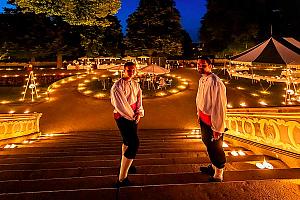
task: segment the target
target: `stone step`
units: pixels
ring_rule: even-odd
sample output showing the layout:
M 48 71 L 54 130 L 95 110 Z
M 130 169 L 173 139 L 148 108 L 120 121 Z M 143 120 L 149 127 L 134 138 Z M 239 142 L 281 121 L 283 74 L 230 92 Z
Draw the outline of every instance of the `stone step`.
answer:
M 115 159 L 121 155 L 91 155 L 71 156 L 49 157 L 43 156 L 45 157 L 32 157 L 22 156 L 22 154 L 19 154 L 14 157 L 5 158 L 4 156 L 0 157 L 0 164 L 4 164 L 23 163 L 32 163 L 51 162 L 55 162 L 78 161 L 85 161 L 100 160 L 98 159 L 105 160 L 110 160 Z M 204 151 L 199 151 L 201 152 L 193 152 L 171 153 L 157 153 L 141 154 L 137 154 L 137 159 L 148 158 L 167 158 L 188 157 L 204 157 L 208 154 Z M 252 155 L 254 154 L 250 151 L 245 151 L 243 152 L 248 155 Z M 231 154 L 230 155 L 231 150 L 225 150 L 225 154 L 230 156 Z
M 15 155 L 25 155 L 29 157 L 37 156 L 41 157 L 46 156 L 63 156 L 72 155 L 74 156 L 79 155 L 77 156 L 84 155 L 119 155 L 121 154 L 121 150 L 120 146 L 118 147 L 112 148 L 110 148 L 115 150 L 113 150 L 102 148 L 97 148 L 92 150 L 80 149 L 76 151 L 66 148 L 68 149 L 62 149 L 61 151 L 53 150 L 49 152 L 43 151 L 44 152 L 38 151 L 33 152 L 29 151 L 24 150 L 26 149 L 21 149 L 20 151 L 15 149 L 8 149 L 0 152 L 1 157 L 15 157 Z M 200 148 L 196 147 L 189 147 L 176 149 L 174 148 L 153 148 L 149 149 L 139 148 L 138 153 L 144 154 L 155 153 L 172 153 L 193 152 L 201 152 L 206 151 L 204 146 L 200 146 Z
M 70 138 L 81 137 L 85 138 L 92 137 L 112 136 L 119 136 L 120 134 L 119 130 L 100 130 L 102 131 L 83 132 L 75 132 L 63 133 L 59 133 L 53 134 L 54 137 L 58 137 L 67 138 L 72 137 Z M 139 129 L 138 131 L 138 135 L 142 136 L 146 135 L 145 136 L 153 135 L 151 136 L 168 135 L 189 134 L 193 133 L 192 132 L 192 130 L 181 130 L 163 129 L 159 130 L 153 129 Z M 46 136 L 46 134 L 41 135 L 44 136 Z
M 0 193 L 34 192 L 39 191 L 71 190 L 80 189 L 112 188 L 116 180 L 117 176 L 115 175 L 111 176 L 96 176 L 82 177 L 62 178 L 27 180 L 20 180 L 0 181 Z M 134 186 L 147 186 L 154 185 L 177 184 L 202 183 L 208 183 L 208 176 L 200 173 L 172 173 L 168 174 L 142 174 L 130 175 L 130 179 Z M 275 169 L 273 170 L 258 170 L 236 171 L 227 171 L 224 175 L 224 182 L 240 181 L 280 179 L 300 179 L 300 169 Z
M 122 136 L 119 133 L 118 134 L 112 135 L 81 135 L 75 136 L 77 135 L 61 136 L 56 136 L 58 135 L 52 136 L 43 136 L 43 135 L 38 139 L 43 139 L 61 141 L 96 141 L 106 139 L 118 139 Z M 139 138 L 148 139 L 157 139 L 172 138 L 176 139 L 177 138 L 185 138 L 190 136 L 201 137 L 201 134 L 192 134 L 187 132 L 185 133 L 165 134 L 156 135 L 154 134 L 138 134 Z
M 298 199 L 300 198 L 298 185 L 288 180 L 268 180 L 258 181 L 254 181 L 245 181 L 225 182 L 220 184 L 202 183 L 180 184 L 171 184 L 159 185 L 128 187 L 121 188 L 120 190 L 108 188 L 84 189 L 66 190 L 31 192 L 15 193 L 6 193 L 0 194 L 0 199 L 20 200 L 20 199 L 24 200 L 41 199 L 45 200 L 62 199 L 67 199 L 78 200 L 87 199 L 91 200 L 95 199 L 108 200 L 139 200 L 141 199 L 146 200 L 161 199 L 184 200 L 214 199 L 223 200 L 232 200 L 251 199 L 255 200 L 266 199 L 275 199 L 270 196 L 271 193 L 277 199 Z
M 299 185 L 295 184 L 292 180 L 258 180 L 250 181 L 236 181 L 212 184 L 210 183 L 201 183 L 179 184 L 172 184 L 148 186 L 126 187 L 120 189 L 118 196 L 118 200 L 139 200 L 141 199 L 146 200 L 161 199 L 184 200 L 210 200 L 208 199 L 216 200 L 245 200 L 243 199 L 259 200 L 263 199 L 268 200 L 278 199 L 293 200 L 300 199 Z
M 90 145 L 80 146 L 52 146 L 48 147 L 42 146 L 26 146 L 18 148 L 19 151 L 32 152 L 41 152 L 70 151 L 80 151 L 84 150 L 91 151 L 99 151 L 103 150 L 121 148 L 122 143 L 120 141 L 119 143 L 107 144 L 103 144 L 105 145 L 99 144 L 94 146 Z M 199 142 L 188 145 L 178 143 L 176 144 L 163 143 L 151 144 L 140 144 L 139 150 L 140 149 L 163 148 L 176 148 L 174 149 L 182 148 L 180 149 L 189 148 L 197 148 L 202 149 L 204 148 L 204 144 Z
M 4 170 L 0 171 L 0 180 L 24 180 L 41 179 L 60 178 L 75 177 L 94 176 L 115 175 L 119 172 L 119 167 L 113 166 L 115 167 L 86 167 L 64 168 L 55 169 L 21 170 Z M 199 172 L 200 166 L 207 166 L 209 163 L 203 163 L 201 164 L 180 164 L 158 165 L 144 165 L 136 166 L 137 174 L 150 174 L 173 173 L 180 173 Z M 234 162 L 226 163 L 226 171 L 241 170 L 257 169 L 254 162 Z M 277 160 L 271 160 L 267 161 L 272 164 L 275 168 L 282 169 L 287 168 L 281 161 Z
M 78 134 L 51 134 L 53 135 L 42 134 L 41 137 L 53 138 L 72 139 L 80 138 L 85 139 L 95 138 L 110 137 L 118 137 L 120 136 L 120 132 L 119 131 L 115 132 L 107 132 L 107 133 L 100 131 L 102 132 L 96 133 L 92 133 L 86 134 L 88 133 L 83 133 L 79 132 Z M 152 131 L 148 132 L 140 131 L 139 129 L 138 134 L 141 137 L 152 137 L 169 136 L 191 135 L 201 135 L 199 132 L 195 133 L 190 132 L 192 131 L 170 132 L 156 132 Z
M 78 160 L 67 162 L 55 162 L 33 163 L 20 163 L 4 164 L 0 164 L 0 170 L 16 170 L 51 169 L 65 168 L 84 167 L 106 167 L 119 166 L 120 161 L 118 156 L 113 160 L 103 160 L 81 161 L 76 161 Z M 155 158 L 135 159 L 134 162 L 136 166 L 143 165 L 158 165 L 181 164 L 198 164 L 209 163 L 209 157 L 201 157 L 197 158 L 197 157 L 192 158 L 186 157 L 182 158 Z M 227 156 L 227 162 L 235 162 L 258 161 L 262 161 L 266 156 L 262 155 L 249 155 L 240 157 L 231 156 Z M 273 160 L 276 158 L 267 157 L 267 160 Z
M 94 189 L 88 189 L 66 190 L 48 191 L 34 192 L 12 193 L 6 193 L 0 194 L 0 200 L 42 200 L 60 200 L 64 199 L 81 200 L 85 199 L 90 200 L 96 199 L 107 200 L 113 200 L 118 199 L 118 191 L 117 189 L 109 188 L 98 188 Z
M 72 138 L 68 139 L 56 138 L 41 138 L 33 139 L 31 140 L 43 142 L 45 141 L 48 143 L 69 143 L 74 142 L 72 143 L 85 142 L 93 142 L 106 143 L 106 141 L 112 142 L 115 141 L 121 141 L 121 136 L 113 137 L 112 137 L 106 136 L 108 137 L 103 137 L 95 139 L 87 139 L 81 138 L 83 139 L 76 139 Z M 193 139 L 192 137 L 196 137 L 194 139 L 198 139 L 202 137 L 194 135 L 184 135 L 182 136 L 174 136 L 156 137 L 140 137 L 139 135 L 139 139 L 143 141 L 152 141 L 171 140 L 177 140 L 189 139 Z
M 57 143 L 39 142 L 41 141 L 31 144 L 15 144 L 20 148 L 45 148 L 54 147 L 52 148 L 63 147 L 73 148 L 80 147 L 87 147 L 92 146 L 97 147 L 101 146 L 105 147 L 115 145 L 121 145 L 122 141 L 119 139 L 120 140 L 107 143 L 109 142 L 102 143 L 96 142 L 75 142 L 77 143 L 71 142 L 55 142 Z M 185 146 L 202 144 L 202 140 L 193 140 L 185 139 L 183 140 L 176 140 L 172 141 L 158 140 L 148 141 L 140 140 L 140 146 L 159 146 L 166 145 L 171 146 L 176 145 Z

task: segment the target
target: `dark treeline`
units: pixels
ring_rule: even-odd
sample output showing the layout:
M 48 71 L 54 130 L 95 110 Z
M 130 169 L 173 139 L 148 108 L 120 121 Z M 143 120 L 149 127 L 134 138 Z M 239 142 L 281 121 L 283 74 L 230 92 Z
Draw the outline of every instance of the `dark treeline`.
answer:
M 207 0 L 207 12 L 201 22 L 202 26 L 200 30 L 200 40 L 203 46 L 203 53 L 210 54 L 218 54 L 221 56 L 234 54 L 242 51 L 255 45 L 271 36 L 271 24 L 272 26 L 272 35 L 279 37 L 293 37 L 299 40 L 300 38 L 300 0 Z
M 105 17 L 106 21 L 110 22 L 110 26 L 94 25 L 85 25 L 79 24 L 75 25 L 71 25 L 58 16 L 46 17 L 46 14 L 35 14 L 32 12 L 23 13 L 20 7 L 16 6 L 16 9 L 6 9 L 5 13 L 0 15 L 0 52 L 1 60 L 28 61 L 57 59 L 58 67 L 61 66 L 63 59 L 75 59 L 82 56 L 96 57 L 99 56 L 121 56 L 128 55 L 135 56 L 139 55 L 158 56 L 174 57 L 178 58 L 182 56 L 186 58 L 190 58 L 194 56 L 192 40 L 187 32 L 182 27 L 180 21 L 180 14 L 176 7 L 174 0 L 140 0 L 137 10 L 129 16 L 128 20 L 127 35 L 123 36 L 119 20 L 114 16 L 109 16 Z
M 71 25 L 60 18 L 62 17 L 47 17 L 43 14 L 23 13 L 18 9 L 6 9 L 4 14 L 0 14 L 0 60 L 9 61 L 40 61 L 57 59 L 58 68 L 61 67 L 63 59 L 76 59 L 81 56 L 116 56 L 121 54 L 122 36 L 120 21 L 114 16 L 107 16 L 106 20 L 110 22 L 110 26 Z
M 35 14 L 31 12 L 24 13 L 17 5 L 15 9 L 6 9 L 5 13 L 0 15 L 0 60 L 27 61 L 57 60 L 58 68 L 62 65 L 63 58 L 69 60 L 84 56 L 94 57 L 99 56 L 121 56 L 128 55 L 135 56 L 139 55 L 160 56 L 178 58 L 193 58 L 198 56 L 197 48 L 193 46 L 190 36 L 183 28 L 180 22 L 180 14 L 176 7 L 174 0 L 140 0 L 138 8 L 128 17 L 127 35 L 123 36 L 119 20 L 114 16 L 107 16 L 100 20 L 107 25 L 94 25 L 80 19 L 71 25 L 61 16 L 46 17 L 46 13 Z M 213 54 L 223 56 L 235 54 L 253 46 L 271 36 L 271 24 L 273 28 L 273 36 L 290 37 L 300 39 L 300 0 L 207 0 L 207 12 L 201 21 L 200 37 L 202 54 Z M 79 5 L 78 10 L 83 9 L 83 13 L 95 12 Z M 38 3 L 31 9 L 35 10 Z

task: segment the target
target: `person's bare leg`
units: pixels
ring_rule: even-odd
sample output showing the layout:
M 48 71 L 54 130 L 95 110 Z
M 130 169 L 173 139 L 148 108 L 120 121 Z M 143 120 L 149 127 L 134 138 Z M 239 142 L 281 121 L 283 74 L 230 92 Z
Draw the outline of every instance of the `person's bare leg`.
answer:
M 124 155 L 126 150 L 127 150 L 128 146 L 127 146 L 123 144 L 122 145 L 122 157 Z
M 122 154 L 121 164 L 119 176 L 119 181 L 122 182 L 128 175 L 128 171 L 133 161 L 133 159 L 129 159 L 127 158 L 123 155 Z
M 213 177 L 217 179 L 223 180 L 223 178 L 224 168 L 220 169 L 214 166 L 215 172 Z

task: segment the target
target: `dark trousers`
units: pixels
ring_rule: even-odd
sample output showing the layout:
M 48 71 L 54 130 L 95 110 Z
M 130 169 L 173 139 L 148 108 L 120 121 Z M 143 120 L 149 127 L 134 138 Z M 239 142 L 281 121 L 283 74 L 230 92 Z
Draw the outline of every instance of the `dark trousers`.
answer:
M 220 139 L 211 141 L 211 140 L 213 137 L 213 131 L 210 126 L 206 124 L 202 121 L 200 119 L 200 123 L 202 139 L 207 149 L 208 154 L 212 164 L 218 168 L 220 169 L 225 167 L 226 159 L 225 153 L 222 146 L 223 144 L 223 138 L 224 134 L 222 135 Z
M 135 121 L 128 120 L 125 118 L 121 117 L 118 119 L 116 119 L 116 122 L 121 134 L 123 140 L 123 144 L 127 146 L 128 146 L 127 150 L 125 151 L 124 156 L 129 159 L 134 159 L 136 156 L 138 150 L 139 144 L 139 139 L 137 133 L 137 125 L 135 122 Z

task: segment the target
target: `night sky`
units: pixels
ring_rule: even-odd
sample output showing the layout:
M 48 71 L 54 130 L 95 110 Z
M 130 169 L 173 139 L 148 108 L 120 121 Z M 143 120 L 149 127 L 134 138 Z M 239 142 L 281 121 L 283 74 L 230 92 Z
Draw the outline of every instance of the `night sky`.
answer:
M 205 3 L 206 5 L 206 0 L 175 0 L 177 9 L 180 11 L 182 24 L 186 31 L 188 31 L 193 41 L 196 42 L 198 41 L 198 31 L 200 27 L 200 20 L 205 13 L 206 12 Z M 129 14 L 133 13 L 137 7 L 139 2 L 139 0 L 122 0 L 122 6 L 117 15 L 120 20 L 123 27 L 123 31 L 125 32 L 126 28 L 126 18 L 127 20 Z M 3 10 L 3 6 L 4 7 L 8 5 L 6 4 L 7 0 L 0 0 L 0 12 L 4 11 Z

